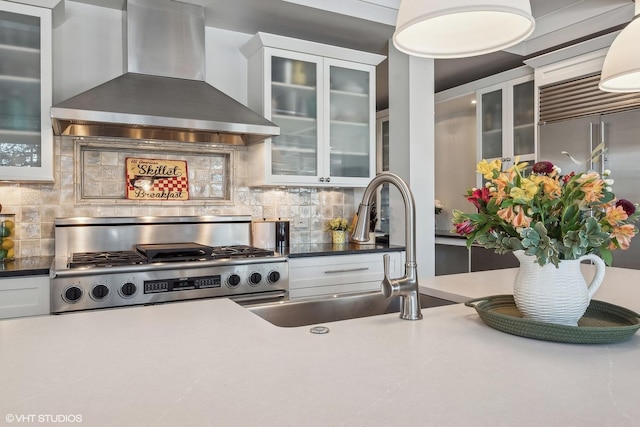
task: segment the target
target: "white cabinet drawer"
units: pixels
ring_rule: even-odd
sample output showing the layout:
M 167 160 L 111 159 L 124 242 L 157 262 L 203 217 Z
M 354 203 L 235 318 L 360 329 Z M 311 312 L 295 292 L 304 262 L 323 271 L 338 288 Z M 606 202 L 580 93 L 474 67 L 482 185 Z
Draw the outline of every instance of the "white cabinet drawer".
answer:
M 27 316 L 41 315 L 50 313 L 50 284 L 49 276 L 25 276 L 0 279 L 0 319 Z
M 294 299 L 303 297 L 373 290 L 378 290 L 384 275 L 383 255 L 387 253 L 390 257 L 390 277 L 399 277 L 403 274 L 404 252 L 395 251 L 386 252 L 346 255 L 293 258 L 289 259 L 289 280 L 290 298 Z

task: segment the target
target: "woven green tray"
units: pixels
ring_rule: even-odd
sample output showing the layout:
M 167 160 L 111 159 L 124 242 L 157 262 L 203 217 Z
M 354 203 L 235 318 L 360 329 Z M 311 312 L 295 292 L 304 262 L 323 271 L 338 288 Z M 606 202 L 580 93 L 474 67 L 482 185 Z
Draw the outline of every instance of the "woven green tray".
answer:
M 556 342 L 586 344 L 602 344 L 620 342 L 628 339 L 635 334 L 640 327 L 640 315 L 628 309 L 597 300 L 592 300 L 584 315 L 579 321 L 577 326 L 570 326 L 554 324 L 525 319 L 517 308 L 512 295 L 497 295 L 473 299 L 465 302 L 466 306 L 475 308 L 481 318 L 488 326 L 507 333 L 524 337 Z

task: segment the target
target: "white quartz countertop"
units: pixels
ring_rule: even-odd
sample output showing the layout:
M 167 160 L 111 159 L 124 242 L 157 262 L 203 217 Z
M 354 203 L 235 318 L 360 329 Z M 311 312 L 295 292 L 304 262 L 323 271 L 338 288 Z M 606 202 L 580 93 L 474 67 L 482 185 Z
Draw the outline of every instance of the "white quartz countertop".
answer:
M 470 299 L 503 294 L 512 294 L 514 281 L 518 268 L 512 268 L 473 273 L 456 274 L 433 277 L 421 277 L 419 281 L 422 293 L 456 302 L 464 302 Z M 606 267 L 604 280 L 593 298 L 622 306 L 640 313 L 640 270 L 634 270 L 622 268 Z M 581 267 L 588 284 L 593 277 L 596 267 L 582 263 Z
M 473 309 L 460 304 L 424 310 L 422 321 L 403 321 L 394 314 L 329 323 L 330 333 L 323 335 L 310 334 L 309 327 L 279 329 L 229 300 L 218 299 L 0 321 L 0 425 L 48 425 L 44 421 L 58 420 L 50 425 L 117 426 L 616 426 L 640 426 L 640 407 L 638 401 L 640 334 L 622 343 L 607 345 L 575 345 L 540 341 L 509 335 L 487 327 Z M 431 293 L 457 294 L 461 298 L 509 293 L 513 269 L 420 279 L 423 287 Z M 638 311 L 640 307 L 640 271 L 610 269 L 598 297 Z

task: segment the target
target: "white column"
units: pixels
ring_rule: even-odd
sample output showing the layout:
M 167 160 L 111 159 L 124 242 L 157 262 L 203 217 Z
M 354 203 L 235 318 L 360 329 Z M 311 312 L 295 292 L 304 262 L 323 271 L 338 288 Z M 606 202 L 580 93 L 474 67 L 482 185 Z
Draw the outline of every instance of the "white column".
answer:
M 416 208 L 416 253 L 419 276 L 435 276 L 434 251 L 435 238 L 434 193 L 434 59 L 413 57 L 400 52 L 389 42 L 389 110 L 390 140 L 389 153 L 390 171 L 400 176 L 409 184 L 414 196 Z M 390 243 L 404 245 L 404 206 L 400 193 L 392 188 L 390 192 Z

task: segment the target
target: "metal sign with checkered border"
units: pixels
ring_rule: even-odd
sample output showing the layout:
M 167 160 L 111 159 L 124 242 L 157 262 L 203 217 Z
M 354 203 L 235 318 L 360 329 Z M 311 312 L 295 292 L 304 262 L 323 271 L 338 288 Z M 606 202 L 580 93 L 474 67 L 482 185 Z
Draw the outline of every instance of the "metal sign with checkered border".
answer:
M 143 158 L 136 158 L 126 157 L 126 198 L 134 200 L 179 201 L 189 199 L 189 191 L 187 167 L 187 162 L 180 160 L 151 159 Z

